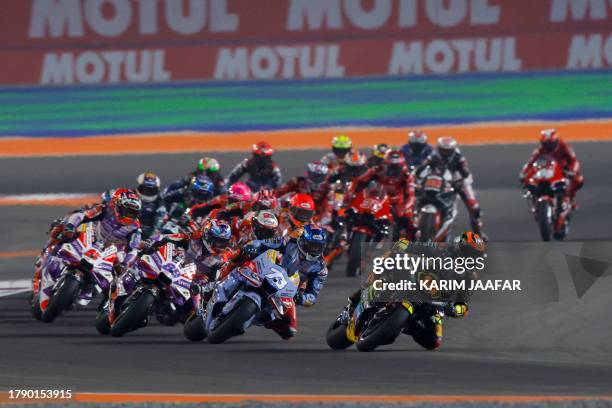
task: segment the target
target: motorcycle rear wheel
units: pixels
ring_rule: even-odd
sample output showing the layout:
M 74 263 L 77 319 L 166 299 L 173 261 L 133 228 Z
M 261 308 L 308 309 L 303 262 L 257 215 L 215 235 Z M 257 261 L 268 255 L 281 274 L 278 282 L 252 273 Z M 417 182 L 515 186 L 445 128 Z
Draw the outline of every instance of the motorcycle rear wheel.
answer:
M 155 301 L 155 297 L 150 291 L 143 291 L 137 298 L 130 302 L 124 310 L 117 317 L 110 327 L 109 334 L 113 337 L 119 337 L 139 327 L 144 320 L 148 317 L 151 307 Z
M 248 297 L 244 297 L 216 328 L 209 333 L 207 339 L 209 343 L 214 344 L 222 343 L 241 332 L 245 322 L 249 320 L 259 309 L 256 303 Z
M 350 246 L 349 253 L 349 258 L 346 269 L 346 275 L 351 277 L 356 276 L 360 266 L 361 252 L 362 243 L 366 242 L 366 236 L 363 232 L 355 231 L 353 235 Z
M 378 346 L 390 344 L 398 337 L 406 323 L 410 317 L 410 313 L 402 306 L 398 305 L 391 313 L 374 327 L 372 328 L 366 327 L 357 343 L 357 349 L 362 352 L 370 352 L 375 350 Z
M 62 280 L 58 285 L 54 293 L 51 297 L 47 309 L 41 313 L 41 320 L 48 323 L 53 322 L 62 312 L 64 310 L 71 305 L 79 291 L 80 283 L 74 275 L 70 274 L 66 274 L 61 278 Z
M 419 224 L 420 236 L 420 241 L 425 242 L 432 241 L 436 233 L 435 228 L 435 221 L 434 214 L 429 213 L 425 213 L 421 215 Z

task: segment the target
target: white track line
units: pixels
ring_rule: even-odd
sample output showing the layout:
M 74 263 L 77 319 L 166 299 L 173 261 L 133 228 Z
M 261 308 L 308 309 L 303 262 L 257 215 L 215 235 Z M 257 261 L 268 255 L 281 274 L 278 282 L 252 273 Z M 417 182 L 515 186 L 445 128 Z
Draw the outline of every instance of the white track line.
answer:
M 31 289 L 31 280 L 27 279 L 20 280 L 16 280 L 0 281 L 0 297 L 4 297 L 20 293 L 29 292 Z

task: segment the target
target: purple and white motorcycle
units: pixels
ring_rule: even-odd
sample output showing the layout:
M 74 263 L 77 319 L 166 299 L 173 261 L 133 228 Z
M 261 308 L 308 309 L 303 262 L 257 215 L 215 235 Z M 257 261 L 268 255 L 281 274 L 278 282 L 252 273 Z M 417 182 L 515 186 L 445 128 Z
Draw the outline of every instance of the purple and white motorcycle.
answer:
M 47 322 L 53 322 L 64 310 L 72 308 L 74 305 L 85 306 L 98 294 L 106 294 L 113 279 L 113 265 L 117 258 L 117 248 L 113 245 L 106 245 L 97 237 L 96 230 L 97 223 L 87 223 L 79 226 L 77 238 L 72 241 L 61 244 L 50 256 L 41 272 L 41 279 L 39 287 L 33 286 L 33 296 L 31 300 L 32 313 L 35 318 Z
M 96 323 L 97 328 L 100 333 L 118 337 L 147 325 L 150 316 L 155 316 L 162 324 L 173 325 L 180 321 L 184 322 L 187 316 L 193 310 L 193 303 L 190 290 L 196 270 L 196 265 L 185 261 L 184 251 L 172 243 L 167 243 L 151 254 L 143 254 L 137 259 L 133 268 L 119 279 L 117 283 L 120 287 L 116 294 L 121 297 L 125 296 L 120 303 L 115 301 L 114 306 L 114 319 L 108 319 L 108 308 L 104 308 L 98 315 Z

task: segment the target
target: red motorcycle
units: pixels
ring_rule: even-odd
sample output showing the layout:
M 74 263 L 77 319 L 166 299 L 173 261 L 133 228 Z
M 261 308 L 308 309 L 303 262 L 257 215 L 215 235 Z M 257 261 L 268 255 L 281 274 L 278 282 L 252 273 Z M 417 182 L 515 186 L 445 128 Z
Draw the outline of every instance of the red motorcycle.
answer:
M 543 241 L 550 241 L 552 237 L 556 240 L 563 240 L 569 232 L 569 218 L 571 206 L 567 192 L 569 181 L 565 175 L 561 166 L 555 159 L 549 156 L 544 156 L 526 170 L 524 179 L 525 187 L 523 197 L 528 200 L 530 212 L 534 214 Z
M 348 236 L 348 262 L 346 270 L 346 276 L 357 276 L 359 269 L 361 256 L 362 244 L 380 242 L 388 236 L 390 227 L 393 219 L 388 197 L 380 185 L 372 182 L 367 188 L 356 194 L 345 213 L 345 217 Z

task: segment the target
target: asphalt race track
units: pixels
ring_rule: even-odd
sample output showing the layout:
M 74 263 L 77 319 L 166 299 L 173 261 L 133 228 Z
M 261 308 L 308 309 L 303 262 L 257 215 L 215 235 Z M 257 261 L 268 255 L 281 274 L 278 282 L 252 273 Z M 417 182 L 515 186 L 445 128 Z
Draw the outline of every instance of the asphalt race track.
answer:
M 181 327 L 165 327 L 155 324 L 119 339 L 99 336 L 93 326 L 94 311 L 90 309 L 71 312 L 49 325 L 35 321 L 29 314 L 25 294 L 0 298 L 0 389 L 20 388 L 69 389 L 80 391 L 171 392 L 202 393 L 473 394 L 612 395 L 612 318 L 610 314 L 611 275 L 601 277 L 579 300 L 562 257 L 541 258 L 534 254 L 534 249 L 546 251 L 555 247 L 539 244 L 536 225 L 526 209 L 517 186 L 517 173 L 533 147 L 523 145 L 470 147 L 464 149 L 475 174 L 477 192 L 485 212 L 485 227 L 493 242 L 502 242 L 497 248 L 507 262 L 494 271 L 497 278 L 522 279 L 523 293 L 485 294 L 473 300 L 470 316 L 462 320 L 446 320 L 444 345 L 436 352 L 424 352 L 408 336 L 401 336 L 395 344 L 367 354 L 352 349 L 335 353 L 325 345 L 324 331 L 345 304 L 347 296 L 358 286 L 357 280 L 343 277 L 343 264 L 334 268 L 315 308 L 300 311 L 300 334 L 287 343 L 271 332 L 257 327 L 223 345 L 192 344 L 183 339 Z M 194 166 L 197 155 L 0 159 L 0 194 L 59 192 L 97 192 L 122 184 L 131 186 L 140 170 L 156 170 L 165 182 L 178 177 Z M 612 143 L 582 143 L 576 145 L 577 155 L 582 159 L 586 185 L 579 195 L 580 211 L 574 215 L 571 241 L 558 248 L 563 253 L 580 252 L 581 241 L 612 240 L 612 219 L 610 212 L 612 197 Z M 0 249 L 5 252 L 39 248 L 43 244 L 49 220 L 66 212 L 64 207 L 0 207 Z M 278 159 L 287 177 L 301 173 L 307 161 L 321 156 L 321 151 L 279 152 Z M 0 259 L 0 280 L 29 278 L 32 270 L 32 258 Z M 240 154 L 219 155 L 225 172 L 240 158 Z M 468 225 L 463 210 L 456 231 Z

